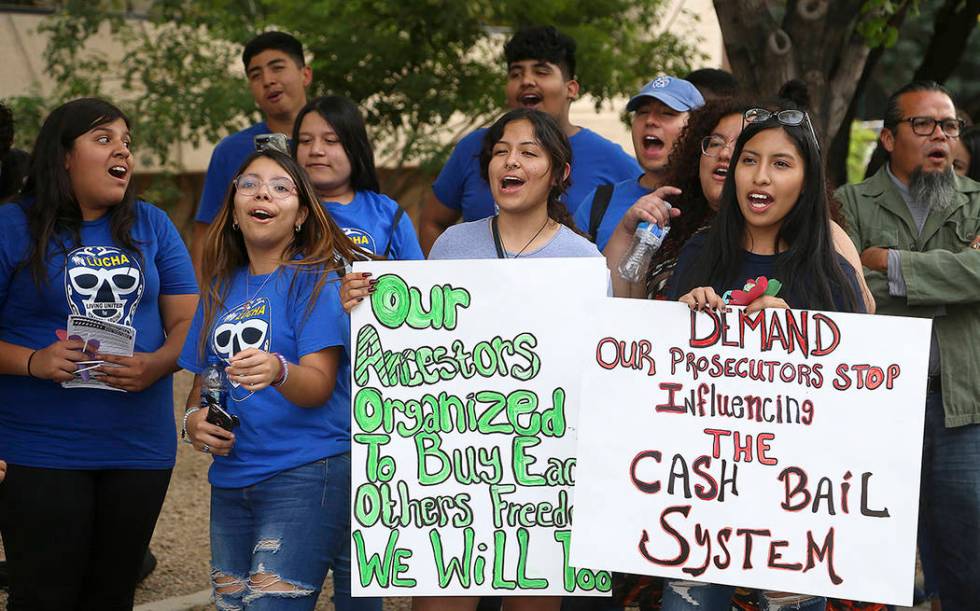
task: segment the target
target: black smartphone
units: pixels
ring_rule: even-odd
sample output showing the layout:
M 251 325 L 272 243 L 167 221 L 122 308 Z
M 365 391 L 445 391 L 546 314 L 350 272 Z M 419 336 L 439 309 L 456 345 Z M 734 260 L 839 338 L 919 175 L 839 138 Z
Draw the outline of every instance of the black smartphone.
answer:
M 265 134 L 260 134 L 253 137 L 253 144 L 256 151 L 275 150 L 287 155 L 289 154 L 289 148 L 287 139 L 285 134 L 279 133 L 269 133 Z
M 229 413 L 219 406 L 209 402 L 207 409 L 207 413 L 206 420 L 207 422 L 220 427 L 228 431 L 232 431 L 232 429 L 240 424 L 239 418 L 235 415 Z

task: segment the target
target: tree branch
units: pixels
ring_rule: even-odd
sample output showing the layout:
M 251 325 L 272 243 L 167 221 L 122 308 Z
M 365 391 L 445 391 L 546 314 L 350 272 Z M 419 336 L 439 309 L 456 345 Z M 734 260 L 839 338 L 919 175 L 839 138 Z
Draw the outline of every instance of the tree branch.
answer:
M 980 13 L 980 0 L 947 0 L 936 14 L 934 31 L 922 60 L 914 75 L 913 80 L 933 80 L 940 82 L 946 81 L 959 64 L 970 36 L 977 28 L 977 20 Z

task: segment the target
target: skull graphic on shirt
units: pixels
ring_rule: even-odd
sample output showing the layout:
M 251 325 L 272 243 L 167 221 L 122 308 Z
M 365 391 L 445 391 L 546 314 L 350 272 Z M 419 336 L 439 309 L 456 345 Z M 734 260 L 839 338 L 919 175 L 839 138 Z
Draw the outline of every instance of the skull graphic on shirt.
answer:
M 211 349 L 215 354 L 226 362 L 237 353 L 250 347 L 269 352 L 271 341 L 271 306 L 268 300 L 262 297 L 237 306 L 219 318 L 213 328 L 210 339 Z M 232 385 L 237 387 L 238 383 L 232 382 Z
M 114 246 L 84 246 L 70 252 L 66 260 L 65 289 L 69 306 L 73 314 L 82 315 L 117 324 L 131 325 L 143 293 L 145 281 L 139 262 L 135 257 Z

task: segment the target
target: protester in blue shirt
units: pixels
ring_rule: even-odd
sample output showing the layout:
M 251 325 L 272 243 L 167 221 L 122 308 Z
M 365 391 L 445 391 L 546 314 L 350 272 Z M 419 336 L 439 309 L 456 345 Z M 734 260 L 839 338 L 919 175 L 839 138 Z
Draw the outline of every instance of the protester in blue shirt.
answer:
M 128 118 L 106 101 L 90 98 L 71 101 L 51 112 L 39 132 L 21 201 L 0 207 L 0 397 L 0 437 L 9 472 L 0 490 L 0 524 L 10 576 L 9 609 L 131 609 L 138 573 L 168 486 L 175 455 L 171 376 L 197 300 L 197 287 L 187 250 L 166 213 L 134 197 Z M 81 315 L 108 325 L 123 325 L 135 329 L 135 352 L 129 357 L 101 354 L 88 338 L 64 337 L 69 315 Z M 63 387 L 60 383 L 76 380 L 76 370 L 95 376 L 116 390 Z M 111 367 L 81 361 L 106 361 Z
M 573 153 L 570 185 L 563 199 L 570 211 L 597 185 L 618 182 L 638 176 L 641 171 L 635 160 L 618 145 L 587 129 L 571 124 L 569 117 L 570 106 L 580 93 L 575 68 L 576 41 L 549 25 L 524 29 L 516 33 L 505 47 L 507 78 L 504 91 L 508 107 L 535 109 L 546 112 L 556 121 L 569 139 Z M 434 196 L 425 201 L 420 222 L 420 239 L 424 251 L 428 251 L 438 236 L 462 217 L 465 222 L 490 217 L 495 213 L 494 202 L 489 186 L 482 177 L 478 159 L 486 130 L 480 129 L 468 135 L 458 143 L 447 163 L 432 186 Z
M 671 76 L 660 76 L 645 85 L 627 104 L 626 111 L 632 113 L 631 130 L 636 155 L 644 172 L 612 185 L 597 186 L 575 205 L 574 219 L 579 228 L 587 232 L 603 252 L 613 232 L 628 209 L 639 200 L 649 196 L 654 190 L 663 185 L 669 168 L 670 156 L 687 122 L 689 113 L 701 107 L 705 102 L 698 90 L 688 81 Z
M 748 312 L 769 308 L 801 308 L 831 311 L 860 312 L 866 311 L 854 268 L 833 249 L 820 150 L 807 114 L 796 109 L 770 110 L 755 108 L 744 113 L 746 125 L 736 141 L 727 181 L 722 191 L 718 214 L 708 232 L 691 238 L 683 248 L 667 289 L 668 297 L 688 304 L 693 309 L 726 309 L 728 305 L 745 305 Z M 663 594 L 662 611 L 688 611 L 727 608 L 736 587 L 695 581 L 669 580 Z M 759 597 L 764 609 L 780 604 L 807 611 L 825 609 L 825 598 L 761 591 Z M 768 286 L 768 292 L 755 296 L 747 280 L 757 287 Z M 778 291 L 774 280 L 783 285 Z
M 344 232 L 355 244 L 372 253 L 396 260 L 413 260 L 424 259 L 413 225 L 397 202 L 381 193 L 372 150 L 361 114 L 353 102 L 343 96 L 327 96 L 314 99 L 302 109 L 296 118 L 292 141 L 292 155 L 306 171 L 321 202 Z
M 256 104 L 262 113 L 264 120 L 221 140 L 212 153 L 196 215 L 191 245 L 195 269 L 200 270 L 205 234 L 220 209 L 231 182 L 242 163 L 255 149 L 254 136 L 272 133 L 288 135 L 292 133 L 297 112 L 307 103 L 306 89 L 312 81 L 312 68 L 305 63 L 302 43 L 292 36 L 282 32 L 270 31 L 257 35 L 245 45 L 242 58 L 249 89 Z
M 379 599 L 350 598 L 350 452 L 349 319 L 339 305 L 335 272 L 343 268 L 337 257 L 348 260 L 365 256 L 327 215 L 303 170 L 288 155 L 269 150 L 252 154 L 241 167 L 209 232 L 202 260 L 203 276 L 213 280 L 205 291 L 179 361 L 182 366 L 199 375 L 210 361 L 226 365 L 229 386 L 226 410 L 241 420 L 230 432 L 206 421 L 207 410 L 200 410 L 201 375 L 196 377 L 184 418 L 186 435 L 195 448 L 215 456 L 208 478 L 212 486 L 211 517 L 212 587 L 219 610 L 261 604 L 263 609 L 313 609 L 328 569 L 333 568 L 336 608 L 380 610 Z

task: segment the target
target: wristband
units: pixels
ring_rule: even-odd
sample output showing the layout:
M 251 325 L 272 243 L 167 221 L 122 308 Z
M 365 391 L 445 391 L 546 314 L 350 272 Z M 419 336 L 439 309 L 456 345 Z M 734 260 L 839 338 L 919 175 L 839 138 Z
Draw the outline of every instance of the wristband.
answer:
M 277 352 L 272 354 L 280 361 L 281 369 L 279 376 L 270 385 L 273 387 L 278 387 L 284 384 L 288 377 L 288 362 L 284 356 Z
M 186 408 L 183 418 L 181 434 L 181 439 L 184 443 L 191 444 L 193 443 L 189 437 L 187 433 L 187 421 L 189 416 L 194 413 L 201 410 L 202 408 L 198 406 L 194 407 Z
M 30 377 L 35 378 L 37 377 L 33 375 L 31 371 L 31 366 L 32 360 L 37 352 L 38 352 L 38 350 L 34 350 L 30 355 L 28 360 L 27 363 L 27 372 L 29 376 Z

